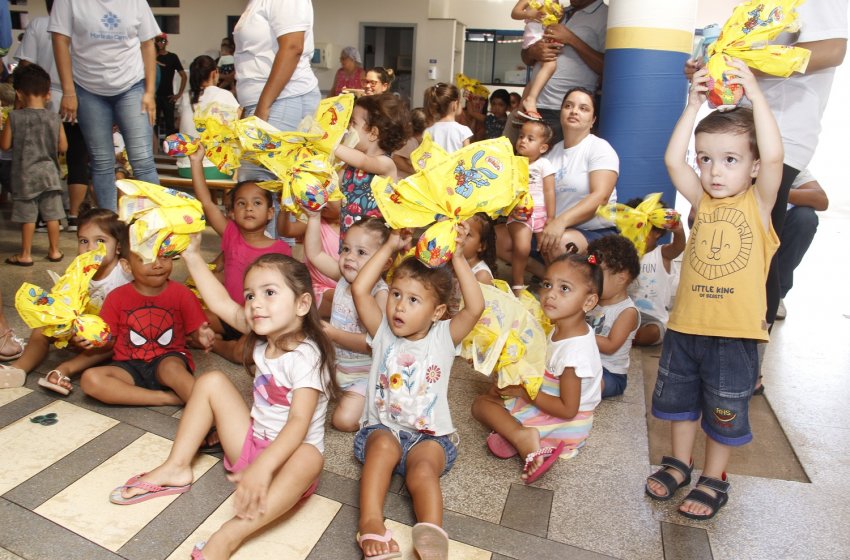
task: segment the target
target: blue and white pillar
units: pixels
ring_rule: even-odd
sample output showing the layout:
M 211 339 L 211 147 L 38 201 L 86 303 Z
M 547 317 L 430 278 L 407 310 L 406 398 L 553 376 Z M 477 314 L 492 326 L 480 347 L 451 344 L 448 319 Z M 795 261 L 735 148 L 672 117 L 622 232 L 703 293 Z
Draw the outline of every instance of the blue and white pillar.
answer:
M 622 202 L 654 192 L 662 192 L 664 200 L 670 205 L 674 204 L 675 192 L 664 165 L 663 156 L 673 128 L 684 107 L 688 85 L 683 74 L 684 63 L 691 55 L 698 0 L 610 0 L 599 132 L 615 148 L 620 160 L 620 173 L 617 186 L 618 200 Z

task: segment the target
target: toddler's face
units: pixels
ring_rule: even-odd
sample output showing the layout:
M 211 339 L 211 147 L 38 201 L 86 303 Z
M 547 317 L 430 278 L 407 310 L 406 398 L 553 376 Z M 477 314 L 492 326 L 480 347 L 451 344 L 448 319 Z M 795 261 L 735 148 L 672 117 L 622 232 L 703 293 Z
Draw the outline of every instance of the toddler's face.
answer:
M 77 232 L 78 246 L 78 255 L 94 250 L 101 244 L 106 247 L 106 254 L 101 265 L 101 269 L 112 263 L 117 256 L 117 240 L 113 237 L 105 232 L 93 222 L 89 222 L 78 228 Z
M 544 277 L 539 294 L 543 310 L 547 317 L 553 321 L 573 317 L 580 314 L 582 316 L 595 307 L 598 301 L 598 296 L 592 293 L 588 285 L 588 280 L 578 269 L 575 265 L 566 261 L 558 261 L 549 266 Z
M 254 183 L 242 185 L 235 194 L 233 204 L 233 219 L 240 228 L 249 231 L 264 229 L 273 216 L 274 209 L 268 202 L 266 192 Z
M 156 289 L 163 287 L 169 279 L 173 265 L 172 258 L 168 257 L 159 257 L 151 263 L 145 264 L 140 256 L 134 252 L 130 252 L 129 265 L 136 285 L 147 288 Z
M 482 249 L 481 231 L 482 227 L 477 218 L 469 220 L 469 228 L 463 248 L 463 255 L 467 260 L 475 258 L 478 256 Z
M 545 142 L 543 129 L 538 123 L 532 122 L 526 122 L 523 125 L 517 140 L 516 148 L 519 155 L 527 157 L 532 161 L 536 160 L 544 153 L 548 150 L 549 145 Z
M 507 112 L 508 107 L 506 103 L 501 99 L 491 98 L 490 103 L 490 111 L 495 117 L 500 118 L 504 118 Z
M 408 275 L 399 277 L 394 277 L 390 288 L 386 306 L 386 316 L 391 330 L 396 336 L 416 340 L 424 338 L 434 322 L 444 314 L 446 306 L 438 302 L 435 292 L 419 280 Z
M 696 159 L 700 174 L 700 181 L 703 189 L 711 198 L 723 198 L 735 196 L 744 192 L 750 187 L 759 170 L 759 161 L 754 158 L 750 145 L 749 136 L 745 134 L 717 133 L 700 132 L 695 138 Z
M 368 230 L 364 227 L 357 227 L 356 225 L 348 230 L 342 245 L 338 261 L 340 273 L 349 283 L 353 283 L 359 271 L 381 247 L 381 239 L 377 234 Z

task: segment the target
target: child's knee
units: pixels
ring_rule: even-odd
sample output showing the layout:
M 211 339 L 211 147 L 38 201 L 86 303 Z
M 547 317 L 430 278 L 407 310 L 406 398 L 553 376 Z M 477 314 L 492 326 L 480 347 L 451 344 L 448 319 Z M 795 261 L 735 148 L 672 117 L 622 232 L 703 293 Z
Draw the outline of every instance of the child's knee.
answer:
M 332 424 L 335 429 L 345 432 L 356 432 L 359 428 L 359 421 L 361 414 L 357 414 L 349 407 L 344 407 L 341 401 L 335 410 L 332 419 Z

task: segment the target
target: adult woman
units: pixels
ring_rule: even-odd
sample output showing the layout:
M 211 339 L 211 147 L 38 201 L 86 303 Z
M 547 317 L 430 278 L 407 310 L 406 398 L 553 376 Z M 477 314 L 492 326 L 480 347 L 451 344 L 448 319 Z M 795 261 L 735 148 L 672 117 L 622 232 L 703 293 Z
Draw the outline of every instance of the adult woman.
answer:
M 354 90 L 361 91 L 363 76 L 362 58 L 357 48 L 350 46 L 344 48 L 340 55 L 340 63 L 341 67 L 337 70 L 331 92 L 332 97 L 338 95 L 345 90 Z
M 321 98 L 316 77 L 309 64 L 314 49 L 313 30 L 313 10 L 310 0 L 251 0 L 234 28 L 237 95 L 245 117 L 255 115 L 280 130 L 295 130 L 303 117 L 314 112 Z M 269 171 L 244 163 L 240 171 L 240 179 L 270 179 L 275 178 Z
M 112 132 L 113 124 L 117 124 L 124 139 L 130 163 L 137 179 L 153 183 L 159 183 L 153 156 L 152 127 L 156 115 L 155 100 L 156 50 L 153 40 L 161 32 L 146 1 L 140 0 L 112 3 L 104 13 L 103 3 L 95 0 L 56 0 L 52 9 L 48 29 L 52 34 L 55 61 L 63 91 L 60 113 L 67 122 L 79 122 L 91 159 L 93 184 L 98 206 L 116 210 L 117 200 L 114 178 L 115 157 Z
M 393 69 L 382 67 L 373 67 L 367 71 L 362 81 L 363 95 L 375 95 L 388 92 L 395 77 Z
M 564 140 L 554 145 L 546 156 L 556 169 L 555 180 L 556 217 L 548 222 L 544 228 L 538 250 L 547 262 L 564 253 L 568 243 L 574 243 L 582 251 L 586 250 L 588 242 L 605 235 L 617 233 L 616 228 L 609 222 L 594 215 L 597 208 L 615 198 L 615 186 L 619 172 L 619 158 L 608 142 L 592 134 L 591 130 L 596 119 L 596 110 L 594 96 L 590 90 L 576 86 L 566 92 L 560 111 L 560 121 L 564 134 Z M 511 242 L 506 228 L 500 226 L 497 230 L 497 255 L 511 263 Z M 539 276 L 542 269 L 537 261 L 529 260 L 528 271 Z

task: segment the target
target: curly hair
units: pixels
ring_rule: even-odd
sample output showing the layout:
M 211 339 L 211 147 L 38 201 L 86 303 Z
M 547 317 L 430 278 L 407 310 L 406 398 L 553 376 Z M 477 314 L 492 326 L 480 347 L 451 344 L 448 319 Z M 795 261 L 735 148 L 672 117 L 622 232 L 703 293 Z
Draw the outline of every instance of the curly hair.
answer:
M 338 398 L 340 392 L 335 375 L 335 347 L 325 332 L 313 297 L 308 313 L 303 317 L 300 331 L 274 340 L 270 340 L 253 332 L 249 332 L 243 353 L 243 364 L 250 375 L 254 366 L 253 351 L 257 342 L 265 341 L 281 350 L 294 338 L 304 337 L 314 342 L 318 348 L 319 360 L 318 366 L 321 372 L 323 389 L 330 399 Z M 266 268 L 279 271 L 286 284 L 293 292 L 297 298 L 306 293 L 312 296 L 313 292 L 311 277 L 306 265 L 289 256 L 276 253 L 261 255 L 245 270 L 245 277 L 255 268 Z
M 638 277 L 640 273 L 640 261 L 637 252 L 633 243 L 621 235 L 614 234 L 602 237 L 589 243 L 588 248 L 588 254 L 595 254 L 599 256 L 606 267 L 610 272 L 615 273 L 626 271 L 632 280 Z
M 396 95 L 387 92 L 382 94 L 363 96 L 356 101 L 355 106 L 363 109 L 367 112 L 366 127 L 375 127 L 379 130 L 378 146 L 387 153 L 392 153 L 403 147 L 411 135 L 410 116 L 406 105 Z
M 443 304 L 448 305 L 453 292 L 453 280 L 454 276 L 449 266 L 445 265 L 433 268 L 429 267 L 423 263 L 417 258 L 413 257 L 408 257 L 399 264 L 395 269 L 393 273 L 393 281 L 402 278 L 410 277 L 420 282 L 435 294 L 438 305 Z

